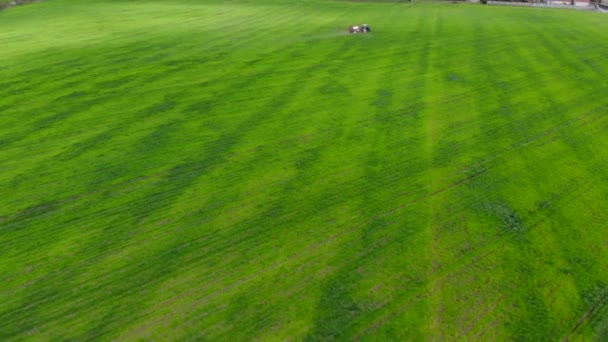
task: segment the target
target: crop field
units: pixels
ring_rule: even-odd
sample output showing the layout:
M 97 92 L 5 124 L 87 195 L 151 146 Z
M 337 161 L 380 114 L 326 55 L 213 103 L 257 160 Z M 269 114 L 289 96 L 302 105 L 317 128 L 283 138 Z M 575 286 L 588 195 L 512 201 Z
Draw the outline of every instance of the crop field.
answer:
M 608 16 L 588 12 L 443 3 L 381 3 L 316 0 L 155 0 L 51 0 L 0 11 L 0 332 L 0 340 L 196 340 L 219 341 L 264 340 L 354 340 L 501 341 L 606 340 L 608 330 Z M 364 35 L 346 35 L 347 25 L 369 23 L 374 32 Z

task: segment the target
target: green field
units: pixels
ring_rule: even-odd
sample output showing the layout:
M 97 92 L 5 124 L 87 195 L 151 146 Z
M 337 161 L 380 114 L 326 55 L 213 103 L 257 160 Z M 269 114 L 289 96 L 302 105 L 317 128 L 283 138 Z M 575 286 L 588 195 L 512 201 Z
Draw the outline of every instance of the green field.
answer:
M 0 340 L 199 340 L 214 341 L 269 340 L 522 341 L 605 340 L 608 334 L 608 16 L 574 11 L 457 4 L 374 3 L 316 0 L 176 0 L 136 1 L 51 0 L 0 11 Z M 374 31 L 367 35 L 345 35 L 347 25 L 369 23 Z

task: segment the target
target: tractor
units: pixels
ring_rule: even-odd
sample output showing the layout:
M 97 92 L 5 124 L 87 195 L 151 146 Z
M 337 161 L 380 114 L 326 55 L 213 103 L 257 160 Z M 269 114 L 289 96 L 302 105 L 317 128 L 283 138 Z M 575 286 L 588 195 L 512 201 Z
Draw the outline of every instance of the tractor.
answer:
M 363 33 L 367 33 L 371 32 L 371 27 L 367 24 L 363 24 L 359 25 L 349 26 L 349 33 L 354 34 Z

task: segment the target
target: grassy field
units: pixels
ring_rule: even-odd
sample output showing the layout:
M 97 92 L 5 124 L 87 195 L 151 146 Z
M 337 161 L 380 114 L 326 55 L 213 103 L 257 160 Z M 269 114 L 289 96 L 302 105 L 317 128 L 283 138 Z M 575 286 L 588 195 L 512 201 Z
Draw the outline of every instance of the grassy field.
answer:
M 127 1 L 55 0 L 8 9 L 0 15 L 0 340 L 157 340 L 161 339 L 242 340 L 528 340 L 604 340 L 608 335 L 608 158 L 608 17 L 595 13 L 457 4 L 419 4 L 271 0 L 241 1 Z M 343 31 L 348 25 L 367 22 L 373 34 L 348 36 Z

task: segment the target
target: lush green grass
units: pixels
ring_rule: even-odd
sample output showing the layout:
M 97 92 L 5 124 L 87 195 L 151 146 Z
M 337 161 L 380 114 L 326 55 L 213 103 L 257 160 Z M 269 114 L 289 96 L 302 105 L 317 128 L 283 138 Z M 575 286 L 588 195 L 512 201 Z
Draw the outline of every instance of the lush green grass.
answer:
M 0 322 L 0 340 L 120 339 L 295 340 L 365 339 L 374 340 L 516 340 L 601 339 L 608 335 L 608 172 L 608 114 L 607 17 L 593 13 L 464 5 L 377 4 L 318 1 L 80 1 L 55 0 L 0 12 Z M 347 36 L 342 31 L 348 24 L 371 23 L 372 35 Z

